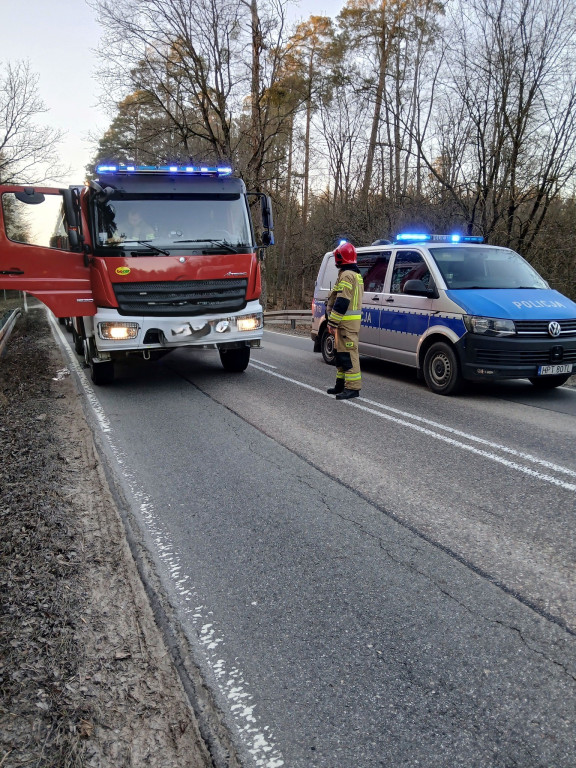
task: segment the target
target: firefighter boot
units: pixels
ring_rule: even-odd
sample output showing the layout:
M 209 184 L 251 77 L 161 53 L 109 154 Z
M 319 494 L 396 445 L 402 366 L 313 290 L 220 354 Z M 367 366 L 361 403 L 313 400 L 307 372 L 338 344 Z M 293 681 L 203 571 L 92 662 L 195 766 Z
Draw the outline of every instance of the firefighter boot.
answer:
M 343 391 L 344 389 L 344 379 L 342 379 L 338 378 L 334 387 L 327 389 L 327 393 L 331 395 L 337 395 Z
M 340 393 L 336 394 L 336 399 L 341 400 L 354 398 L 359 397 L 360 390 L 352 390 L 345 387 Z

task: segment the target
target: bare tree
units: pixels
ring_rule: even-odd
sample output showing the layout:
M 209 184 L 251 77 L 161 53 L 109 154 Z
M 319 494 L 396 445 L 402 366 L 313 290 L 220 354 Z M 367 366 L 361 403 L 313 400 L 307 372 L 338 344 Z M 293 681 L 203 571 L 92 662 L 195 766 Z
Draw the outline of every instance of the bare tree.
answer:
M 242 54 L 243 45 L 239 38 L 242 0 L 223 3 L 217 0 L 95 0 L 93 5 L 106 32 L 105 39 L 106 56 L 100 73 L 109 93 L 122 95 L 141 91 L 162 112 L 178 136 L 180 156 L 190 156 L 190 138 L 197 138 L 211 150 L 212 159 L 229 161 L 232 153 L 232 113 L 234 98 L 239 104 L 242 92 L 238 86 L 239 75 L 233 64 Z
M 309 216 L 311 142 L 312 115 L 319 105 L 326 77 L 323 71 L 334 56 L 333 50 L 335 44 L 334 31 L 331 19 L 324 16 L 311 16 L 308 21 L 300 23 L 290 41 L 290 58 L 299 78 L 300 99 L 304 107 L 304 153 L 302 218 L 305 226 Z
M 572 0 L 467 0 L 455 9 L 450 26 L 455 38 L 446 42 L 446 67 L 444 83 L 438 85 L 434 109 L 436 134 L 432 137 L 421 130 L 417 144 L 431 174 L 458 207 L 468 232 L 476 231 L 527 253 L 533 245 L 554 200 L 561 194 L 576 170 L 576 75 L 573 68 L 574 50 L 575 9 Z
M 0 73 L 0 183 L 40 183 L 49 179 L 56 179 L 64 173 L 57 155 L 58 146 L 63 136 L 61 131 L 48 127 L 39 125 L 36 121 L 39 115 L 47 111 L 38 93 L 38 75 L 32 73 L 27 62 L 8 62 Z
M 163 113 L 176 138 L 175 149 L 182 158 L 232 162 L 240 157 L 250 185 L 259 189 L 265 176 L 265 168 L 278 126 L 278 113 L 268 95 L 278 75 L 284 29 L 284 0 L 266 0 L 260 4 L 255 0 L 92 0 L 106 34 L 106 61 L 101 73 L 104 82 L 110 85 L 107 91 L 119 94 L 140 92 Z

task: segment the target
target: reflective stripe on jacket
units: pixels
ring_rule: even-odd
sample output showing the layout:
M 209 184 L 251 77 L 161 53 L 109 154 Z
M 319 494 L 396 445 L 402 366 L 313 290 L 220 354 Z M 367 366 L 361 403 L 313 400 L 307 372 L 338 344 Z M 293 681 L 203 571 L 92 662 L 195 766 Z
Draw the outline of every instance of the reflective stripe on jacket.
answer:
M 339 273 L 337 282 L 327 302 L 328 322 L 332 327 L 338 327 L 343 321 L 347 324 L 353 321 L 358 321 L 358 330 L 360 326 L 363 291 L 363 278 L 359 273 L 348 269 L 343 269 Z

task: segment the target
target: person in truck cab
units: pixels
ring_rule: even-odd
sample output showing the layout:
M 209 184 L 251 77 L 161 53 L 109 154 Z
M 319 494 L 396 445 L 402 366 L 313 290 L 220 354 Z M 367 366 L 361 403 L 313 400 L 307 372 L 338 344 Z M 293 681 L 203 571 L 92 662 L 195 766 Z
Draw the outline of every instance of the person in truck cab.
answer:
M 357 252 L 350 242 L 342 242 L 334 252 L 335 263 L 339 270 L 337 281 L 328 300 L 326 309 L 328 332 L 336 336 L 336 360 L 337 372 L 335 386 L 327 390 L 328 394 L 334 394 L 340 400 L 358 397 L 361 389 L 361 375 L 359 359 L 358 340 L 361 323 L 361 317 L 363 290 L 363 279 L 357 264 Z
M 113 235 L 109 238 L 107 242 L 112 243 L 120 243 L 126 241 L 143 241 L 155 239 L 155 234 L 154 227 L 145 221 L 139 209 L 135 207 L 126 210 L 121 210 L 113 219 L 112 229 L 114 230 Z M 117 216 L 120 221 L 115 221 Z
M 154 239 L 155 235 L 154 228 L 147 222 L 143 219 L 142 215 L 138 209 L 131 209 L 128 213 L 126 226 L 125 224 L 122 234 L 125 234 L 125 238 L 129 240 L 147 240 Z

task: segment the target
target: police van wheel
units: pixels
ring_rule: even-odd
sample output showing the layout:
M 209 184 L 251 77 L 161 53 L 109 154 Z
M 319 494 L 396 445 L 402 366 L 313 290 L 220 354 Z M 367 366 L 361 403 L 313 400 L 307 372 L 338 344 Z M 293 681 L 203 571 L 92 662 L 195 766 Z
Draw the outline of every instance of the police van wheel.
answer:
M 243 372 L 248 366 L 250 358 L 250 347 L 240 347 L 242 348 L 224 349 L 220 349 L 220 357 L 222 365 L 226 371 L 233 372 Z
M 538 377 L 529 379 L 532 384 L 538 389 L 545 390 L 556 388 L 566 383 L 572 374 Z
M 456 394 L 462 387 L 463 381 L 459 369 L 458 360 L 452 347 L 443 342 L 437 342 L 428 349 L 425 355 L 423 369 L 424 376 L 427 386 L 436 394 L 445 395 Z
M 321 349 L 322 355 L 325 362 L 330 365 L 335 365 L 336 361 L 335 336 L 325 331 L 322 333 Z

